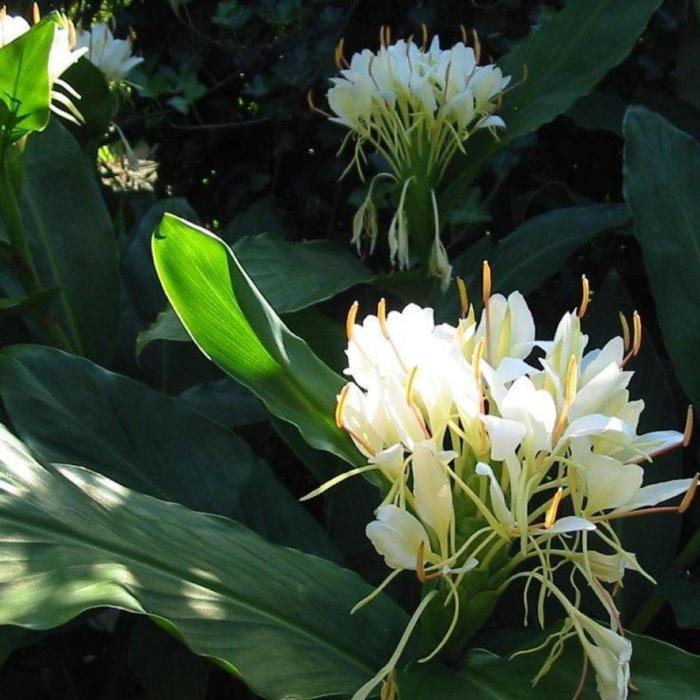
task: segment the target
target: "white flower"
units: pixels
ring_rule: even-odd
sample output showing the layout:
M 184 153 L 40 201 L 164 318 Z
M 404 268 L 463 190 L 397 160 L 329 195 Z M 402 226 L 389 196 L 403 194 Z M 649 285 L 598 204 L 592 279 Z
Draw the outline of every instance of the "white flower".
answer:
M 379 554 L 383 556 L 387 565 L 394 569 L 402 569 L 415 570 L 418 559 L 419 549 L 422 544 L 427 555 L 430 551 L 429 538 L 425 529 L 418 519 L 405 510 L 393 505 L 381 505 L 376 512 L 377 519 L 366 526 L 366 534 Z
M 123 39 L 115 39 L 108 25 L 104 23 L 94 23 L 90 29 L 78 31 L 78 47 L 86 49 L 87 57 L 95 66 L 101 70 L 107 80 L 116 82 L 125 80 L 132 69 L 143 61 L 143 58 L 132 56 L 132 42 L 130 38 Z
M 16 16 L 12 16 L 2 11 L 0 14 L 0 48 L 5 46 L 20 36 L 29 31 L 30 26 L 24 18 Z

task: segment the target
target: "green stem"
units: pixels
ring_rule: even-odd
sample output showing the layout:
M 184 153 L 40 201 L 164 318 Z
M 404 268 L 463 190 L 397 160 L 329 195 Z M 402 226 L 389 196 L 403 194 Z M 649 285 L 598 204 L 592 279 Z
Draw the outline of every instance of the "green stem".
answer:
M 11 165 L 6 151 L 0 166 L 0 215 L 3 219 L 10 243 L 18 259 L 18 277 L 28 295 L 42 290 L 41 283 L 29 244 L 11 171 Z M 43 314 L 36 319 L 49 342 L 59 348 L 70 352 L 72 349 L 69 340 L 58 323 L 47 314 Z

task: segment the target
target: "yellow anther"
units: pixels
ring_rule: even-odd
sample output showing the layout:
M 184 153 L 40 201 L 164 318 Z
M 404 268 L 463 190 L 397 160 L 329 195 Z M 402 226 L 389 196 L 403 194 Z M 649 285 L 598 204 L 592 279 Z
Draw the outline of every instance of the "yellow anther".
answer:
M 578 317 L 582 319 L 585 315 L 590 301 L 590 287 L 589 282 L 585 274 L 581 277 L 582 289 L 582 294 L 581 303 L 578 310 Z
M 425 50 L 426 47 L 428 42 L 428 28 L 426 24 L 425 23 L 421 23 L 420 28 L 421 28 L 422 42 L 422 50 Z
M 698 481 L 700 478 L 700 473 L 696 473 L 693 478 L 690 485 L 678 507 L 678 511 L 681 515 L 690 507 L 698 489 Z
M 70 20 L 68 20 L 69 41 L 69 45 L 72 51 L 77 45 L 77 35 L 74 23 Z
M 488 261 L 484 259 L 482 267 L 482 294 L 484 306 L 487 306 L 491 293 L 492 285 L 491 270 Z
M 633 314 L 633 336 L 632 353 L 634 357 L 639 353 L 642 341 L 642 322 L 639 313 L 635 310 Z
M 472 356 L 472 365 L 474 376 L 477 381 L 480 381 L 481 375 L 481 363 L 484 355 L 485 345 L 484 337 L 482 337 L 475 346 Z
M 34 2 L 32 6 L 32 18 L 33 24 L 38 24 L 41 19 L 40 9 L 37 2 Z
M 463 44 L 466 45 L 468 44 L 468 40 L 467 33 L 465 26 L 462 24 L 460 24 L 460 30 Z
M 388 46 L 391 44 L 391 27 L 388 25 L 386 25 L 384 34 L 385 36 L 385 45 Z
M 347 315 L 345 327 L 346 335 L 348 341 L 352 340 L 354 329 L 355 321 L 359 308 L 359 304 L 356 300 L 351 306 L 349 310 Z
M 416 571 L 418 580 L 423 583 L 433 580 L 442 576 L 441 572 L 437 572 L 429 575 L 426 574 L 424 556 L 425 545 L 422 540 L 419 545 L 417 554 Z
M 395 669 L 392 669 L 386 677 L 383 682 L 380 694 L 380 700 L 396 700 L 398 691 L 398 685 L 396 681 L 396 674 Z
M 390 339 L 389 330 L 387 325 L 386 314 L 386 302 L 384 298 L 381 298 L 377 306 L 377 315 L 382 333 L 385 339 Z
M 480 61 L 481 55 L 481 45 L 478 34 L 477 34 L 476 30 L 472 30 L 472 32 L 474 47 L 475 58 L 477 65 Z
M 0 6 L 0 21 L 4 19 L 7 13 L 6 6 L 2 5 L 4 6 Z
M 414 405 L 413 397 L 414 391 L 414 384 L 417 373 L 418 365 L 412 369 L 407 387 L 407 402 L 410 406 Z
M 381 25 L 379 31 L 379 43 L 382 48 L 386 47 L 385 41 L 385 37 L 384 33 L 385 29 L 385 25 Z
M 334 52 L 334 61 L 336 66 L 340 71 L 347 63 L 344 58 L 344 37 L 341 37 L 335 47 Z
M 567 367 L 566 379 L 564 395 L 565 401 L 570 406 L 573 402 L 576 396 L 578 379 L 578 366 L 575 355 L 571 354 Z
M 561 500 L 563 496 L 563 488 L 559 487 L 554 495 L 546 513 L 544 525 L 545 529 L 551 529 L 554 525 L 556 521 Z
M 467 289 L 463 279 L 457 275 L 456 280 L 456 284 L 458 289 L 460 304 L 460 318 L 464 319 L 468 313 L 469 305 Z
M 689 405 L 687 411 L 686 420 L 684 430 L 682 443 L 683 447 L 687 447 L 689 445 L 692 438 L 694 427 L 694 410 L 692 405 Z
M 619 315 L 620 321 L 622 328 L 624 349 L 626 353 L 629 350 L 631 341 L 629 324 L 624 314 L 620 310 Z
M 337 398 L 337 404 L 335 414 L 335 421 L 338 428 L 343 428 L 344 424 L 344 412 L 350 388 L 350 384 L 345 384 Z

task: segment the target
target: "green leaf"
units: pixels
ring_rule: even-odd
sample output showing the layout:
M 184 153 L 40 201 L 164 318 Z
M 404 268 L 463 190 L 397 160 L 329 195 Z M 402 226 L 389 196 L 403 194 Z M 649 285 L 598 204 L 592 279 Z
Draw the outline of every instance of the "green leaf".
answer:
M 264 233 L 256 236 L 247 236 L 237 241 L 233 246 L 234 253 L 261 293 L 278 314 L 297 311 L 327 299 L 355 285 L 372 281 L 372 273 L 352 254 L 344 246 L 329 240 L 317 240 L 294 243 L 285 240 L 277 235 Z
M 367 680 L 390 655 L 406 623 L 406 614 L 384 594 L 352 617 L 348 610 L 372 589 L 355 574 L 325 560 L 269 543 L 234 521 L 196 512 L 131 491 L 87 469 L 62 465 L 49 470 L 39 465 L 19 442 L 1 428 L 0 441 L 0 623 L 45 628 L 56 626 L 88 609 L 105 605 L 158 617 L 195 652 L 217 660 L 240 673 L 252 690 L 264 698 L 308 698 L 352 693 Z
M 162 340 L 174 342 L 190 342 L 191 338 L 172 308 L 168 307 L 164 311 L 160 312 L 153 323 L 145 330 L 139 333 L 136 340 L 136 352 L 137 356 L 141 354 L 148 344 L 157 340 Z
M 22 196 L 25 223 L 36 265 L 44 286 L 60 288 L 54 310 L 63 328 L 79 353 L 102 363 L 108 363 L 114 351 L 119 323 L 121 296 L 116 247 L 112 223 L 93 173 L 95 169 L 87 160 L 75 140 L 57 120 L 53 120 L 48 128 L 30 139 L 26 152 L 26 171 Z
M 493 154 L 515 139 L 536 130 L 570 108 L 578 98 L 588 93 L 609 71 L 629 54 L 661 0 L 635 0 L 633 4 L 626 0 L 568 0 L 562 10 L 547 20 L 524 41 L 499 61 L 498 66 L 518 84 L 505 96 L 500 113 L 507 127 L 500 132 L 498 142 L 488 133 L 477 134 L 467 143 L 467 155 L 456 158 L 451 165 L 446 181 L 451 183 L 445 191 L 441 208 L 448 212 L 459 203 L 469 184 Z M 521 80 L 526 66 L 528 79 Z
M 263 405 L 248 389 L 229 377 L 217 381 L 207 382 L 190 387 L 179 395 L 180 399 L 211 419 L 227 427 L 234 427 L 254 424 L 263 422 L 267 420 L 268 414 Z
M 29 295 L 21 297 L 0 297 L 0 315 L 25 315 L 29 317 L 34 317 L 37 315 L 45 314 L 47 307 L 51 305 L 57 294 L 58 289 L 41 289 Z
M 29 446 L 53 461 L 87 465 L 129 487 L 166 500 L 176 501 L 193 509 L 233 517 L 270 540 L 336 559 L 337 551 L 322 528 L 278 481 L 268 464 L 254 455 L 243 440 L 189 408 L 184 402 L 167 398 L 135 381 L 110 372 L 86 360 L 49 348 L 37 346 L 16 346 L 0 351 L 0 394 L 15 430 Z
M 481 700 L 540 700 L 544 698 L 569 698 L 574 695 L 580 678 L 582 657 L 579 644 L 568 642 L 562 655 L 542 681 L 533 688 L 530 683 L 544 660 L 544 654 L 521 655 L 510 661 L 481 649 L 470 652 L 461 670 L 456 671 L 438 664 L 423 665 L 417 664 L 406 672 L 399 680 L 402 700 L 423 700 L 429 696 L 443 700 L 465 700 L 472 697 Z M 648 637 L 630 635 L 633 643 L 632 680 L 641 690 L 641 697 L 657 700 L 675 700 L 679 698 L 697 698 L 700 681 L 700 658 L 671 645 Z M 599 700 L 592 669 L 590 668 L 585 689 L 579 700 Z
M 296 426 L 306 441 L 314 447 L 331 452 L 352 463 L 358 462 L 360 456 L 350 440 L 334 423 L 336 396 L 343 384 L 343 379 L 318 359 L 303 340 L 289 331 L 256 288 L 233 253 L 220 239 L 203 229 L 167 213 L 153 238 L 153 253 L 158 275 L 170 302 L 190 334 L 203 352 L 226 372 L 253 391 L 265 404 L 270 412 Z
M 610 229 L 623 226 L 631 219 L 625 204 L 597 204 L 588 206 L 570 207 L 553 210 L 528 220 L 490 249 L 483 240 L 452 261 L 455 274 L 464 278 L 467 282 L 481 276 L 481 264 L 484 258 L 488 258 L 492 271 L 494 290 L 506 294 L 519 289 L 524 295 L 533 291 L 562 268 L 568 257 L 578 249 L 589 243 L 599 234 Z
M 0 102 L 5 108 L 0 113 L 3 122 L 0 128 L 0 145 L 6 139 L 11 143 L 32 132 L 44 130 L 50 118 L 51 90 L 48 71 L 49 58 L 56 26 L 51 15 L 21 36 L 0 49 Z
M 114 95 L 111 91 L 102 71 L 84 56 L 62 75 L 62 79 L 74 88 L 81 98 L 75 102 L 84 121 L 73 130 L 75 137 L 82 141 L 91 138 L 100 138 L 106 133 L 116 115 L 118 103 Z
M 700 179 L 700 145 L 691 138 L 654 113 L 644 108 L 629 108 L 624 123 L 625 143 L 624 182 L 625 196 L 635 218 L 634 233 L 641 245 L 665 345 L 672 360 L 676 373 L 690 401 L 700 406 L 700 374 L 697 367 L 697 349 L 700 345 L 700 298 L 697 293 L 700 276 L 700 201 L 697 190 Z

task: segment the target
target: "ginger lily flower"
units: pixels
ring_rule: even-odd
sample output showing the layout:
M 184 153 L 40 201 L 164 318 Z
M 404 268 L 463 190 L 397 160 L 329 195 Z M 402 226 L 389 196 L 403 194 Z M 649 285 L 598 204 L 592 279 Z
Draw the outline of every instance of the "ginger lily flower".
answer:
M 143 61 L 143 58 L 132 56 L 133 47 L 131 38 L 121 39 L 116 39 L 108 25 L 104 23 L 95 23 L 87 30 L 79 30 L 77 37 L 77 46 L 87 50 L 86 56 L 104 75 L 108 82 L 120 82 L 126 80 L 131 70 Z
M 495 113 L 510 79 L 495 65 L 480 66 L 480 45 L 475 36 L 475 49 L 466 45 L 466 37 L 449 49 L 442 49 L 437 35 L 427 48 L 427 31 L 421 47 L 411 39 L 391 43 L 389 29 L 382 27 L 380 49 L 375 52 L 366 49 L 353 55 L 349 62 L 344 58 L 342 40 L 335 52 L 340 75 L 332 79 L 327 98 L 331 114 L 324 115 L 349 130 L 342 147 L 354 140 L 354 155 L 345 173 L 355 165 L 363 180 L 364 147 L 368 146 L 385 160 L 388 171 L 379 173 L 371 182 L 365 199 L 354 218 L 352 242 L 361 250 L 363 238 L 368 238 L 370 253 L 374 250 L 379 230 L 373 194 L 377 179 L 388 178 L 394 182 L 398 205 L 387 230 L 391 262 L 400 269 L 407 269 L 417 254 L 429 273 L 440 278 L 444 289 L 449 282 L 452 270 L 444 244 L 441 240 L 436 192 L 450 162 L 457 152 L 465 153 L 465 142 L 478 130 L 487 129 L 494 134 L 506 124 Z M 414 196 L 421 199 L 428 214 L 421 222 L 409 219 L 409 202 Z
M 698 486 L 698 477 L 645 485 L 642 462 L 689 441 L 692 413 L 683 433 L 670 430 L 637 435 L 637 426 L 644 403 L 630 398 L 625 339 L 615 337 L 600 349 L 587 350 L 588 338 L 581 332 L 581 313 L 565 313 L 552 340 L 536 341 L 534 321 L 523 297 L 515 292 L 507 298 L 490 294 L 490 269 L 484 265 L 484 309 L 478 322 L 461 288 L 462 318 L 455 324 L 435 325 L 433 311 L 409 304 L 403 311 L 387 313 L 384 301 L 358 325 L 356 304 L 348 315 L 348 375 L 352 380 L 339 395 L 336 423 L 349 434 L 368 463 L 336 477 L 309 494 L 315 496 L 349 478 L 372 470 L 384 485 L 376 520 L 367 526 L 367 536 L 392 571 L 377 592 L 402 571 L 414 571 L 422 584 L 431 583 L 394 655 L 356 697 L 363 697 L 393 671 L 410 633 L 422 616 L 434 616 L 447 628 L 429 659 L 449 644 L 453 634 L 464 644 L 463 628 L 472 631 L 474 612 L 469 606 L 482 590 L 500 592 L 516 579 L 526 578 L 525 594 L 539 587 L 537 619 L 545 625 L 545 598 L 552 593 L 569 616 L 538 678 L 554 663 L 564 639 L 577 635 L 596 675 L 599 693 L 606 700 L 625 700 L 632 644 L 622 635 L 616 605 L 605 584 L 621 585 L 628 570 L 648 577 L 631 552 L 626 552 L 611 521 L 653 513 L 680 513 L 688 507 Z M 583 580 L 610 620 L 610 630 L 589 618 L 578 609 L 578 586 Z M 573 602 L 555 585 L 555 572 L 568 565 L 577 599 Z M 435 598 L 452 607 L 451 621 L 435 613 Z M 546 351 L 538 366 L 529 357 L 535 346 Z M 495 602 L 476 612 L 485 620 Z M 683 495 L 679 505 L 659 505 Z M 376 592 L 357 605 L 368 604 Z

